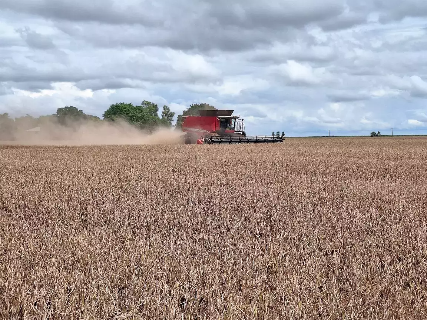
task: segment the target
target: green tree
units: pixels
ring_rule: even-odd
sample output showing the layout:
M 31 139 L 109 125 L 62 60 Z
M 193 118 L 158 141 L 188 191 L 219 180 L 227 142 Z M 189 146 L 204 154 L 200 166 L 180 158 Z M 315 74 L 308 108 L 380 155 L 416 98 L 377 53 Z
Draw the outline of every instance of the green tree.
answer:
M 85 120 L 87 119 L 87 115 L 81 110 L 73 106 L 65 106 L 67 107 L 57 109 L 56 116 L 57 118 L 59 123 L 63 125 L 67 125 L 74 124 L 80 121 Z
M 161 121 L 162 125 L 169 127 L 172 126 L 172 122 L 175 115 L 175 112 L 172 112 L 168 106 L 164 105 L 163 108 L 162 112 Z
M 217 110 L 217 108 L 206 103 L 201 103 L 199 104 L 191 104 L 189 108 L 185 110 L 184 111 L 182 115 L 178 115 L 177 120 L 176 126 L 177 128 L 181 128 L 182 127 L 183 119 L 182 117 L 185 116 L 193 115 L 197 115 L 199 110 Z
M 55 114 L 56 120 L 60 125 L 71 127 L 76 127 L 88 121 L 102 121 L 99 117 L 91 115 L 86 114 L 81 110 L 73 106 L 67 106 L 63 108 L 58 108 Z M 52 119 L 50 121 L 52 124 Z
M 111 121 L 123 120 L 132 125 L 144 130 L 153 131 L 157 127 L 164 123 L 158 114 L 159 110 L 157 104 L 144 100 L 141 105 L 135 106 L 131 103 L 119 103 L 113 104 L 104 112 L 103 116 L 104 120 Z M 165 116 L 167 110 L 164 106 Z
M 157 104 L 144 100 L 141 104 L 141 106 L 137 106 L 137 107 L 142 109 L 142 113 L 144 113 L 146 121 L 144 125 L 146 126 L 153 127 L 158 126 L 160 123 L 160 119 L 158 115 L 159 109 Z
M 132 123 L 136 122 L 138 119 L 137 120 L 138 115 L 138 111 L 134 105 L 130 103 L 126 103 L 120 102 L 122 103 L 117 103 L 110 105 L 110 107 L 104 112 L 103 116 L 104 120 L 115 121 L 119 120 L 123 120 Z

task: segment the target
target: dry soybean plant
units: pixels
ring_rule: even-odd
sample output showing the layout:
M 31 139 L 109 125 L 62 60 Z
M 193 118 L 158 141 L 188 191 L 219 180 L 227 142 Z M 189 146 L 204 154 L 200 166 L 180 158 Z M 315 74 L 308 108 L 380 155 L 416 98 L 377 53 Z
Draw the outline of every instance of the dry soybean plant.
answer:
M 288 318 L 369 319 L 426 318 L 427 240 L 427 140 L 422 138 L 366 139 L 289 139 L 280 145 L 228 145 L 62 146 L 0 146 L 0 319 L 148 319 L 284 319 Z

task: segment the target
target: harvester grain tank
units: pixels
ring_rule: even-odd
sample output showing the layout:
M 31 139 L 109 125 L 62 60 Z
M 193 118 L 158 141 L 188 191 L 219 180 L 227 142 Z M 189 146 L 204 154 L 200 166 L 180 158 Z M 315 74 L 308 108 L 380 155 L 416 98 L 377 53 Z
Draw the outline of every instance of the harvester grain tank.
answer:
M 185 132 L 185 144 L 216 144 L 225 143 L 229 144 L 234 143 L 270 143 L 283 142 L 285 136 L 247 136 L 245 130 L 244 119 L 242 119 L 238 116 L 233 115 L 234 110 L 199 110 L 198 115 L 184 116 L 183 118 L 182 131 Z

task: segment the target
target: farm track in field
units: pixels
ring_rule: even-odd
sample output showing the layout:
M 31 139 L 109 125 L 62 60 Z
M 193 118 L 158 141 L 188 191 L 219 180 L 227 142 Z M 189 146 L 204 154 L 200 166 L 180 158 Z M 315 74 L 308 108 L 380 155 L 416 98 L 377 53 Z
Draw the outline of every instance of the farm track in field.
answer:
M 320 138 L 315 139 L 287 139 L 283 144 L 261 145 L 210 145 L 82 146 L 0 146 L 0 318 L 11 318 L 140 319 L 152 318 L 181 319 L 274 319 L 299 318 L 358 319 L 427 318 L 427 138 Z

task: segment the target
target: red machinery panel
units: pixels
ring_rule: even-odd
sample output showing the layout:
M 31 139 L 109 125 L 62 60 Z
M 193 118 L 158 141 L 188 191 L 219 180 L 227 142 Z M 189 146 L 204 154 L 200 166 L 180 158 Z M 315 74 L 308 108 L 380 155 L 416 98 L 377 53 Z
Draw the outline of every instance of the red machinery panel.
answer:
M 198 129 L 205 130 L 210 132 L 214 132 L 220 128 L 219 119 L 215 116 L 189 116 L 184 119 L 184 121 L 182 127 L 184 131 L 187 129 Z

